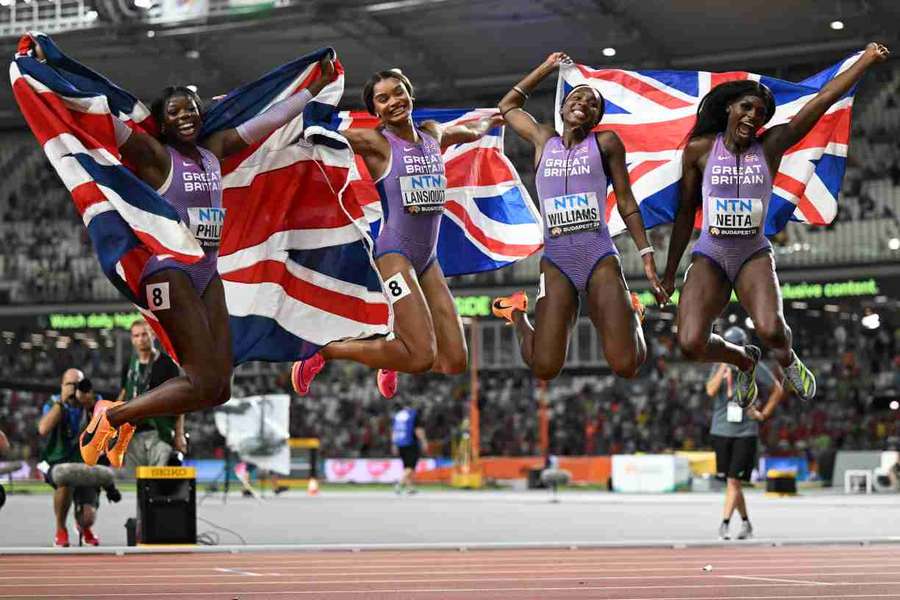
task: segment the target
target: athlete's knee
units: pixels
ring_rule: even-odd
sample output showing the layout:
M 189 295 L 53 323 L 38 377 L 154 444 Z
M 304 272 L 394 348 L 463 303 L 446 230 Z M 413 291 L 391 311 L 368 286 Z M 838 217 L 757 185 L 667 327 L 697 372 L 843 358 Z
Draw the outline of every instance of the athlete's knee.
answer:
M 453 351 L 443 353 L 438 356 L 432 369 L 443 374 L 452 375 L 464 373 L 467 369 L 468 365 L 468 357 L 465 348 L 461 348 Z
M 438 358 L 437 353 L 437 345 L 435 336 L 431 334 L 418 339 L 409 340 L 406 344 L 408 352 L 408 369 L 403 370 L 410 373 L 422 373 L 430 371 L 433 369 Z
M 638 373 L 643 360 L 635 353 L 626 354 L 622 353 L 614 357 L 608 358 L 609 365 L 611 369 L 617 376 L 625 378 L 634 378 Z
M 709 336 L 704 332 L 697 331 L 693 332 L 684 328 L 679 330 L 678 335 L 678 343 L 684 357 L 689 360 L 699 360 L 704 356 L 709 342 Z
M 561 371 L 563 366 L 563 362 L 552 358 L 535 357 L 532 367 L 533 374 L 539 379 L 545 381 L 549 381 L 555 379 Z
M 227 389 L 230 397 L 230 379 L 224 379 L 219 375 L 209 371 L 196 371 L 187 373 L 197 398 L 203 406 L 216 406 L 228 401 L 229 398 L 224 396 L 223 392 Z
M 771 347 L 779 347 L 785 345 L 788 339 L 788 329 L 784 321 L 780 316 L 772 315 L 772 316 L 762 319 L 755 323 L 756 329 L 756 333 L 765 345 Z

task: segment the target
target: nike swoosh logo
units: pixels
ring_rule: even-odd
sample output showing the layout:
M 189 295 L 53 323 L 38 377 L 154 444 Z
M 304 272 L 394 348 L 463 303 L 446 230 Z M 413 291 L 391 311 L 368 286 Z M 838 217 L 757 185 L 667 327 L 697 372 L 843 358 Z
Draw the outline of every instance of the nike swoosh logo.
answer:
M 192 163 L 188 162 L 182 161 L 183 166 L 188 167 L 192 166 Z
M 498 309 L 499 310 L 504 310 L 510 308 L 512 308 L 512 305 L 506 305 L 502 304 L 502 302 L 498 300 L 494 302 L 494 307 Z
M 405 147 L 403 148 L 404 152 L 409 152 L 415 150 L 415 148 L 413 147 Z

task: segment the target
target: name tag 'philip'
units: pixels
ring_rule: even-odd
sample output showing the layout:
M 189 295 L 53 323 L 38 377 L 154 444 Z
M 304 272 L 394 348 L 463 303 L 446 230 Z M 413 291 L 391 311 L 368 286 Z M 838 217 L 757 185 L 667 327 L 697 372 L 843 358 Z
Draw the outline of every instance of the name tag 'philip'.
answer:
M 598 230 L 601 225 L 601 214 L 596 193 L 592 192 L 587 192 L 548 198 L 543 201 L 544 214 L 550 237 L 554 238 L 573 233 Z
M 763 216 L 763 207 L 761 199 L 751 198 L 718 198 L 710 197 L 708 201 L 707 212 L 708 230 L 711 235 L 717 237 L 749 237 L 758 235 Z
M 406 213 L 416 215 L 442 212 L 444 207 L 446 191 L 446 177 L 441 174 L 419 174 L 399 177 L 400 186 L 403 206 Z
M 202 247 L 207 248 L 218 248 L 226 213 L 226 209 L 222 208 L 204 207 L 188 207 L 189 226 L 192 232 Z

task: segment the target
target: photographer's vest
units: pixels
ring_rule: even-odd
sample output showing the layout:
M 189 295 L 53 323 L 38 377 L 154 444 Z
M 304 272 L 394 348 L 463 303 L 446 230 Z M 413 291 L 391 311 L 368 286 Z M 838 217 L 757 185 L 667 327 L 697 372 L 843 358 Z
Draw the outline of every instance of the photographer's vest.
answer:
M 152 359 L 146 364 L 140 363 L 136 354 L 131 357 L 125 381 L 125 390 L 124 401 L 127 402 L 147 392 L 153 368 L 161 354 L 155 353 Z M 155 429 L 158 433 L 161 440 L 173 446 L 176 417 L 164 416 L 144 419 L 137 422 L 137 431 L 142 431 Z

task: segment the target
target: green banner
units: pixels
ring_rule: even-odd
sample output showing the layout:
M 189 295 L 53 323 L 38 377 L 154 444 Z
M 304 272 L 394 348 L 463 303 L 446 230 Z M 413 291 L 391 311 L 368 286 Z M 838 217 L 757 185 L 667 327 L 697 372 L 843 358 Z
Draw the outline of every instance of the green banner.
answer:
M 129 330 L 133 321 L 143 318 L 139 311 L 127 313 L 123 312 L 109 313 L 74 313 L 70 314 L 58 313 L 50 313 L 49 318 L 49 328 L 56 330 L 89 329 L 120 329 Z

